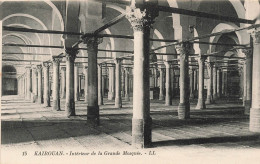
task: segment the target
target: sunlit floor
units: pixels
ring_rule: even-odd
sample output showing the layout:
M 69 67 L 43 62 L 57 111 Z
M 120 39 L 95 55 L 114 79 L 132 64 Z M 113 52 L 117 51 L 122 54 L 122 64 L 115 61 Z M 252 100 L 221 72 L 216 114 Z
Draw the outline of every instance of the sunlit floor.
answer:
M 73 150 L 89 152 L 96 151 L 117 150 L 138 151 L 131 147 L 131 132 L 132 102 L 127 102 L 123 101 L 123 109 L 118 109 L 114 108 L 114 102 L 104 99 L 105 105 L 100 106 L 100 126 L 94 127 L 88 125 L 86 121 L 86 104 L 83 100 L 76 102 L 76 116 L 69 118 L 65 117 L 65 113 L 64 108 L 65 100 L 61 100 L 62 111 L 53 111 L 51 107 L 46 108 L 41 105 L 27 101 L 18 96 L 2 96 L 1 116 L 2 124 L 1 138 L 2 160 L 10 160 L 9 156 L 11 152 L 16 151 L 24 161 L 27 158 L 22 158 L 22 154 L 25 150 L 30 155 L 34 156 L 35 150 L 58 150 L 68 152 Z M 243 108 L 241 103 L 235 102 L 229 102 L 222 100 L 217 101 L 216 104 L 208 105 L 206 110 L 195 110 L 196 100 L 192 101 L 191 106 L 191 119 L 185 120 L 179 120 L 177 116 L 177 99 L 174 99 L 173 106 L 165 106 L 163 101 L 155 100 L 151 100 L 151 116 L 153 120 L 152 137 L 152 147 L 144 150 L 139 150 L 143 155 L 130 156 L 124 156 L 130 159 L 137 158 L 151 160 L 155 159 L 159 160 L 163 160 L 167 163 L 173 160 L 182 161 L 196 159 L 209 159 L 219 157 L 223 160 L 233 158 L 238 162 L 243 162 L 242 157 L 247 162 L 247 158 L 259 160 L 260 140 L 260 135 L 248 131 L 249 117 L 243 114 Z M 154 154 L 149 155 L 150 151 L 155 151 Z M 114 161 L 117 158 L 113 156 Z

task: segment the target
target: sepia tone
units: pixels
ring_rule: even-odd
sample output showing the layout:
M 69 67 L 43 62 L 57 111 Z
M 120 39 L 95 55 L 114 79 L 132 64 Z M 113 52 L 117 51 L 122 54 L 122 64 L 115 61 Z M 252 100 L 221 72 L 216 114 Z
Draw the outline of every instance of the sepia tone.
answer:
M 254 0 L 76 0 L 8 1 L 0 0 L 1 70 L 1 163 L 7 164 L 12 163 L 49 163 L 51 158 L 56 163 L 144 163 L 202 163 L 206 162 L 215 163 L 258 163 L 260 159 L 260 48 L 260 0 Z

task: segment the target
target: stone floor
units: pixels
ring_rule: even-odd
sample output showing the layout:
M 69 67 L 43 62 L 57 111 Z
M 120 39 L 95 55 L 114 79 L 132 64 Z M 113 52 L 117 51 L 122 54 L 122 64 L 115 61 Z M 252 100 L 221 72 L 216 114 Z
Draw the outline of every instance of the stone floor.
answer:
M 177 107 L 178 101 L 174 99 L 173 106 L 165 106 L 163 101 L 155 100 L 151 100 L 151 116 L 153 120 L 153 126 L 152 135 L 153 147 L 142 150 L 136 150 L 131 147 L 131 130 L 132 102 L 127 102 L 123 101 L 123 109 L 118 109 L 114 108 L 113 101 L 104 100 L 105 105 L 100 106 L 100 126 L 96 127 L 89 126 L 86 122 L 86 103 L 83 101 L 76 102 L 76 116 L 70 118 L 66 118 L 64 108 L 65 101 L 61 100 L 62 111 L 53 111 L 51 107 L 46 108 L 41 105 L 29 102 L 18 96 L 3 96 L 1 103 L 1 155 L 2 163 L 24 163 L 28 164 L 45 163 L 51 160 L 55 160 L 55 163 L 72 163 L 90 162 L 101 163 L 113 163 L 132 162 L 139 163 L 147 162 L 154 163 L 160 161 L 160 163 L 186 162 L 193 163 L 232 163 L 259 163 L 260 157 L 260 135 L 248 131 L 249 117 L 243 114 L 243 108 L 241 104 L 235 101 L 219 100 L 213 105 L 208 105 L 206 110 L 195 110 L 196 99 L 191 102 L 191 119 L 185 120 L 179 120 L 177 117 Z M 63 155 L 38 155 L 39 151 L 63 151 Z M 120 153 L 120 155 L 109 155 L 106 151 L 113 153 Z M 79 155 L 72 155 L 71 152 L 86 153 Z M 130 155 L 123 154 L 124 151 L 134 152 Z

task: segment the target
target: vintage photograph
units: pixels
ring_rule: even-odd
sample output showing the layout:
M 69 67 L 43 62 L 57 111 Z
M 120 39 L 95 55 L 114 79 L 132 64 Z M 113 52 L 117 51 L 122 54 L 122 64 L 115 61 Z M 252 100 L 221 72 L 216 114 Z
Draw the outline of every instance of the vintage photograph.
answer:
M 180 164 L 208 163 L 229 164 L 260 163 L 260 0 L 0 0 L 0 54 L 1 119 L 1 164 L 87 164 L 115 164 L 120 163 L 139 164 Z

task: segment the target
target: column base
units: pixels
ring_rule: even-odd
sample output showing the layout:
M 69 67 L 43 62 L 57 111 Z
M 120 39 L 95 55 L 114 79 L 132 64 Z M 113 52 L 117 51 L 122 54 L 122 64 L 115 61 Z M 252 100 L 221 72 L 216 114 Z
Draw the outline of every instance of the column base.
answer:
M 77 115 L 75 113 L 75 104 L 74 100 L 70 100 L 69 102 L 66 101 L 65 105 L 65 109 L 67 117 L 73 116 Z
M 34 94 L 32 94 L 31 102 L 32 101 L 34 104 L 37 100 L 38 96 Z
M 60 107 L 60 100 L 53 100 L 53 110 L 60 111 L 61 110 Z
M 100 124 L 99 113 L 99 106 L 87 106 L 87 122 L 89 125 L 96 126 Z
M 192 92 L 190 95 L 190 99 L 194 99 L 195 97 L 195 96 Z
M 202 109 L 206 109 L 206 106 L 204 101 L 202 100 L 204 99 L 198 99 L 198 101 L 197 105 L 195 109 L 202 110 Z
M 122 103 L 120 98 L 115 98 L 115 108 L 122 108 Z
M 37 101 L 38 103 L 39 104 L 43 104 L 43 97 L 39 96 L 38 97 Z
M 186 119 L 190 118 L 190 103 L 186 102 L 187 103 L 179 103 L 178 110 L 178 118 L 181 119 Z
M 50 102 L 50 98 L 44 98 L 44 106 L 47 107 L 51 107 Z
M 152 139 L 152 118 L 142 119 L 134 119 L 133 117 L 132 122 L 132 146 L 135 148 L 139 148 L 137 149 L 151 147 Z
M 251 108 L 250 111 L 250 115 L 249 130 L 252 132 L 259 132 L 260 134 L 260 108 Z
M 125 94 L 125 101 L 130 101 L 129 95 L 127 94 Z
M 85 95 L 84 99 L 84 103 L 85 101 L 87 104 L 88 100 L 87 95 Z
M 114 98 L 114 92 L 108 92 L 108 100 L 114 100 L 115 96 Z
M 171 106 L 172 105 L 172 101 L 170 100 L 166 100 L 165 102 L 165 106 Z
M 245 109 L 244 114 L 249 115 L 251 106 L 251 100 L 245 100 Z
M 218 97 L 217 94 L 213 94 L 213 100 L 217 100 Z
M 164 95 L 159 95 L 159 100 L 164 100 L 165 99 Z
M 103 100 L 103 98 L 99 98 L 102 100 L 98 100 L 98 105 L 104 105 Z

